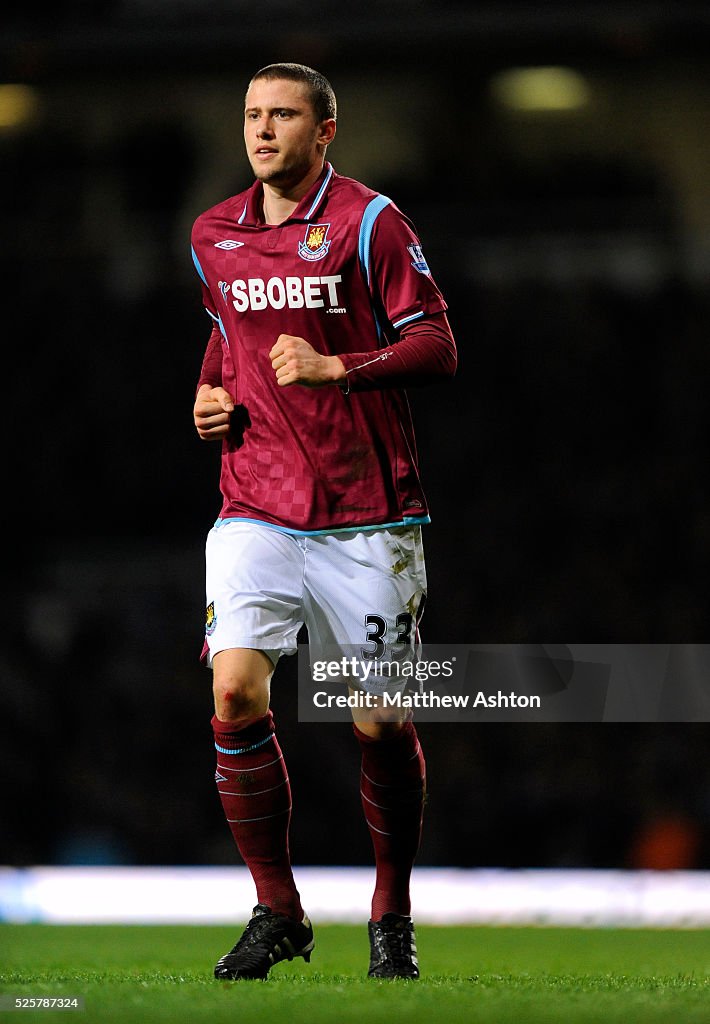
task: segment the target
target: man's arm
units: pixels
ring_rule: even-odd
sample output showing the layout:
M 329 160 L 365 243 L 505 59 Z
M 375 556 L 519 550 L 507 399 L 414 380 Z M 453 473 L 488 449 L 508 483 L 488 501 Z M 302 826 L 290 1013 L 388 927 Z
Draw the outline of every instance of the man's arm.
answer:
M 453 376 L 456 370 L 457 358 L 455 342 L 445 313 L 435 313 L 404 327 L 398 341 L 386 348 L 357 353 L 349 353 L 332 356 L 321 355 L 304 338 L 281 334 L 269 355 L 280 387 L 295 384 L 312 387 L 336 384 L 353 391 L 420 386 L 433 382 L 437 378 Z
M 222 345 L 220 329 L 216 324 L 211 333 L 204 356 L 193 411 L 193 418 L 199 437 L 206 441 L 222 440 L 228 433 L 230 428 L 230 415 L 234 408 L 234 404 L 230 395 L 222 386 Z
M 367 352 L 342 354 L 340 358 L 345 370 L 345 380 L 349 390 L 358 391 L 386 388 L 407 388 L 431 384 L 437 379 L 451 377 L 455 374 L 457 366 L 457 354 L 455 342 L 446 314 L 442 312 L 424 317 L 404 327 L 397 342 L 382 349 Z
M 198 383 L 197 391 L 205 384 L 209 384 L 213 387 L 220 386 L 222 382 L 222 361 L 223 357 L 222 348 L 221 333 L 218 325 L 214 323 L 205 351 Z
M 446 314 L 447 305 L 431 274 L 413 224 L 393 203 L 387 202 L 375 216 L 368 245 L 362 244 L 361 261 L 371 296 L 373 309 L 389 346 L 372 351 L 349 353 L 342 357 L 349 390 L 368 390 L 393 387 L 401 388 L 422 386 L 453 375 L 457 365 L 456 345 Z

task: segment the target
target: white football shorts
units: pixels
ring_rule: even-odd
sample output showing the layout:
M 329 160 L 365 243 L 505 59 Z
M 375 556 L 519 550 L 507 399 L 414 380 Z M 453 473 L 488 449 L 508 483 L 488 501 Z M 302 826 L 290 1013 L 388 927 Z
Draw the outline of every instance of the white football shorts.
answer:
M 426 594 L 426 575 L 420 525 L 303 536 L 289 534 L 258 523 L 236 519 L 219 521 L 208 534 L 206 546 L 206 640 L 203 654 L 209 666 L 214 655 L 225 649 L 241 647 L 262 650 L 276 663 L 280 655 L 296 653 L 298 632 L 305 623 L 311 650 L 340 650 L 348 657 L 356 650 L 371 659 L 411 660 L 419 649 L 418 625 Z M 373 690 L 383 683 L 372 677 Z

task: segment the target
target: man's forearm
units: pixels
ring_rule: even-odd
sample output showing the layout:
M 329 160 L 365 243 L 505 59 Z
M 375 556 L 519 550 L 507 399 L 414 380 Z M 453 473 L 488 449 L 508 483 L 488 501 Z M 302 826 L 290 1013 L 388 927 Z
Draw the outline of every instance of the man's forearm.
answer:
M 220 328 L 215 326 L 211 333 L 204 356 L 196 391 L 203 385 L 208 383 L 211 387 L 222 386 L 222 359 L 223 358 Z
M 346 382 L 338 382 L 352 391 L 372 390 L 399 387 L 403 388 L 427 385 L 438 378 L 454 376 L 457 364 L 456 345 L 445 314 L 440 313 L 408 326 L 402 333 L 400 340 L 386 348 L 358 353 L 339 354 L 346 371 Z

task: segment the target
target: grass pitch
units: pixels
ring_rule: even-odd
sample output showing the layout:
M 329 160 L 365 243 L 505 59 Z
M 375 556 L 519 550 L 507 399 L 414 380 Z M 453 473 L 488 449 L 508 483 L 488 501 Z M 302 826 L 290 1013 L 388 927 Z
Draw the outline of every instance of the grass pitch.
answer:
M 277 965 L 266 982 L 215 982 L 212 977 L 213 964 L 235 941 L 240 928 L 209 927 L 1 925 L 0 935 L 0 993 L 12 996 L 83 996 L 85 1011 L 22 1010 L 18 1018 L 33 1021 L 67 1019 L 78 1022 L 173 1022 L 177 1024 L 363 1024 L 556 1024 L 656 1024 L 708 1024 L 710 1020 L 710 931 L 602 930 L 539 928 L 417 927 L 422 977 L 418 982 L 367 980 L 368 948 L 366 926 L 315 926 L 316 946 L 310 966 L 301 960 Z M 18 1020 L 2 1011 L 0 1019 Z

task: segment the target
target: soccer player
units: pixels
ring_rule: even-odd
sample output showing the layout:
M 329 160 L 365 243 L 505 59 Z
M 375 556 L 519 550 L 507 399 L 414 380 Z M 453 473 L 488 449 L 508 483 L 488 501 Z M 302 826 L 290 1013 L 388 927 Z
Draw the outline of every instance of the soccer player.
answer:
M 270 681 L 280 656 L 296 652 L 299 628 L 306 624 L 310 644 L 329 644 L 379 657 L 415 650 L 426 588 L 420 526 L 430 520 L 419 477 L 415 443 L 405 388 L 453 375 L 456 365 L 455 343 L 445 314 L 446 304 L 432 277 L 411 223 L 388 198 L 336 172 L 324 156 L 336 133 L 336 99 L 323 75 L 300 64 L 274 64 L 257 71 L 247 88 L 244 124 L 246 152 L 257 181 L 246 190 L 198 216 L 192 234 L 193 257 L 212 327 L 198 385 L 193 417 L 200 439 L 221 441 L 221 511 L 206 543 L 206 637 L 203 655 L 213 672 L 218 790 L 236 845 L 254 880 L 258 902 L 242 937 L 214 968 L 219 979 L 265 978 L 273 963 L 300 955 L 308 962 L 314 945 L 312 926 L 301 905 L 289 855 L 290 787 L 270 708 Z M 361 800 L 374 849 L 376 880 L 369 925 L 370 976 L 416 978 L 419 974 L 409 892 L 410 875 L 420 841 L 426 766 L 413 722 L 403 713 L 389 722 L 354 712 L 353 730 L 361 749 Z

